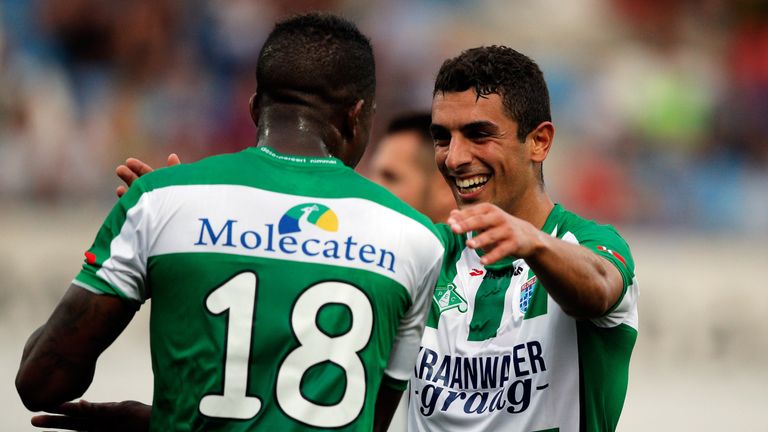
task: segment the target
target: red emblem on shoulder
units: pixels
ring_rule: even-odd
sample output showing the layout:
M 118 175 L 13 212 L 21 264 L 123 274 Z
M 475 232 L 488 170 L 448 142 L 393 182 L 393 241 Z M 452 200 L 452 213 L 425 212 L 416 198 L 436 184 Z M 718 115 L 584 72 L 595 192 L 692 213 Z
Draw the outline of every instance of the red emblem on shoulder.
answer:
M 86 260 L 87 264 L 88 264 L 92 265 L 96 263 L 96 255 L 89 251 L 86 251 L 84 255 L 85 255 Z
M 601 251 L 607 252 L 611 254 L 618 259 L 626 266 L 627 264 L 625 259 L 618 253 L 612 250 L 607 248 L 604 246 L 597 246 L 597 249 Z

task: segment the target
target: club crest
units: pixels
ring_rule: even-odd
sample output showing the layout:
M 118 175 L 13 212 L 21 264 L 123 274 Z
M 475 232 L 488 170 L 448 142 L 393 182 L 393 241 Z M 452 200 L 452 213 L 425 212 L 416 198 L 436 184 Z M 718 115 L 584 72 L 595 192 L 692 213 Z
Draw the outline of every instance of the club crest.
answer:
M 445 311 L 455 308 L 457 308 L 459 312 L 463 313 L 468 310 L 468 305 L 466 301 L 459 293 L 456 286 L 451 282 L 444 287 L 437 287 L 435 290 L 433 299 L 438 307 L 441 314 Z
M 533 294 L 537 278 L 534 276 L 526 281 L 521 287 L 519 303 L 521 312 L 524 314 L 526 313 L 529 307 Z

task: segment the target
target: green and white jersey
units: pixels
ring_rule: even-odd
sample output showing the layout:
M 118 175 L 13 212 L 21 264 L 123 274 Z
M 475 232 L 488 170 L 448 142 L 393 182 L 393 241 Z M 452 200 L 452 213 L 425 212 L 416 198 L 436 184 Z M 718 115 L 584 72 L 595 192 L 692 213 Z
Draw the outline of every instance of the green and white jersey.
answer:
M 448 226 L 437 226 L 443 234 L 446 254 L 410 386 L 409 431 L 561 431 L 559 432 L 615 430 L 626 393 L 630 355 L 637 336 L 638 319 L 636 306 L 638 286 L 634 276 L 634 265 L 628 246 L 613 228 L 585 220 L 556 204 L 542 230 L 565 241 L 582 245 L 613 263 L 623 276 L 624 291 L 619 301 L 604 317 L 591 320 L 577 320 L 567 315 L 540 284 L 523 259 L 510 259 L 484 267 L 477 252 L 465 247 L 466 235 L 454 235 Z
M 380 187 L 363 178 L 336 159 L 281 155 L 264 146 L 156 171 L 137 180 L 106 219 L 74 284 L 95 292 L 118 296 L 138 304 L 152 298 L 150 325 L 154 389 L 152 431 L 337 430 L 371 430 L 377 393 L 381 384 L 404 388 L 413 368 L 444 250 L 431 222 Z

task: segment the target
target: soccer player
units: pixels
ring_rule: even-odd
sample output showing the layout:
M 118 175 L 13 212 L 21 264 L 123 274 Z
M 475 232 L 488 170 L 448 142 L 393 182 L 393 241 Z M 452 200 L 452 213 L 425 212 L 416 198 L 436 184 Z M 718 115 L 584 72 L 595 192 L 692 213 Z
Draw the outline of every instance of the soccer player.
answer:
M 371 164 L 371 179 L 383 186 L 417 210 L 427 216 L 434 222 L 445 222 L 451 210 L 457 208 L 450 189 L 435 165 L 434 156 L 434 148 L 430 132 L 431 116 L 429 112 L 405 114 L 396 117 L 390 122 L 385 135 L 375 148 Z
M 251 100 L 251 112 L 259 127 L 258 147 L 152 172 L 135 181 L 104 222 L 81 270 L 46 324 L 29 338 L 15 383 L 25 405 L 32 410 L 56 410 L 57 405 L 80 396 L 91 383 L 97 358 L 121 332 L 142 302 L 152 298 L 150 329 L 154 384 L 151 430 L 358 430 L 385 429 L 412 369 L 444 250 L 430 221 L 381 188 L 353 172 L 368 140 L 374 104 L 374 59 L 369 41 L 350 23 L 332 15 L 308 14 L 280 22 L 266 40 L 257 64 L 258 91 Z M 46 423 L 47 427 L 79 427 L 64 416 L 62 425 Z
M 433 91 L 432 126 L 437 165 L 451 188 L 460 209 L 452 212 L 447 225 L 439 226 L 447 251 L 410 387 L 409 429 L 416 431 L 602 431 L 615 430 L 627 389 L 629 359 L 637 336 L 637 284 L 634 274 L 634 264 L 627 244 L 612 227 L 586 220 L 554 203 L 545 191 L 542 166 L 552 146 L 554 130 L 550 115 L 548 91 L 541 71 L 531 59 L 507 47 L 493 46 L 471 49 L 442 64 Z

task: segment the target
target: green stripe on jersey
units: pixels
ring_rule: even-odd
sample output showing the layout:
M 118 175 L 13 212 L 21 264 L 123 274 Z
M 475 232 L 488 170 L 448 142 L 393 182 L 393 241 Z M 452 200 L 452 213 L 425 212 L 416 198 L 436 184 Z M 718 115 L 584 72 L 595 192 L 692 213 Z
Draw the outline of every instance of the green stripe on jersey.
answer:
M 469 328 L 468 340 L 473 341 L 482 341 L 496 336 L 504 311 L 506 293 L 510 286 L 513 270 L 513 266 L 499 271 L 488 270 L 483 279 L 474 299 L 475 309 Z
M 630 356 L 637 338 L 637 330 L 625 324 L 610 328 L 601 328 L 588 321 L 577 321 L 578 344 L 581 379 L 581 412 L 582 430 L 586 432 L 596 431 L 612 431 L 616 429 L 627 391 Z

